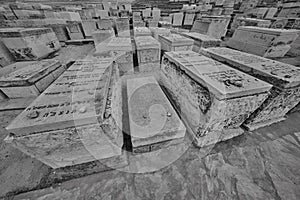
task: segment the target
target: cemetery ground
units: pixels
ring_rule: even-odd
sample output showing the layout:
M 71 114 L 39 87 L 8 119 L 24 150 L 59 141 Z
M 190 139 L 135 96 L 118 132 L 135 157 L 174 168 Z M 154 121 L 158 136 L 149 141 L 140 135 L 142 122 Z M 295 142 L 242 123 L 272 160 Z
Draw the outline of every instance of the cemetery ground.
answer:
M 186 135 L 186 140 L 176 148 L 186 149 L 183 155 L 171 164 L 155 172 L 143 173 L 129 173 L 121 169 L 97 173 L 89 173 L 90 165 L 84 165 L 81 177 L 70 171 L 70 177 L 59 176 L 56 171 L 37 160 L 26 155 L 18 150 L 3 142 L 8 133 L 5 128 L 22 110 L 8 110 L 0 112 L 0 186 L 0 199 L 76 199 L 125 199 L 129 200 L 140 199 L 231 199 L 273 199 L 278 200 L 282 199 L 295 200 L 300 198 L 300 125 L 299 121 L 300 113 L 293 113 L 289 115 L 287 120 L 252 132 L 246 132 L 242 135 L 230 140 L 216 144 L 211 150 L 195 148 L 189 141 L 188 133 Z M 66 65 L 69 60 L 82 58 L 93 50 L 93 44 L 78 46 L 70 46 L 62 48 L 59 55 L 52 57 L 59 60 Z M 129 163 L 134 156 L 130 153 L 127 153 Z

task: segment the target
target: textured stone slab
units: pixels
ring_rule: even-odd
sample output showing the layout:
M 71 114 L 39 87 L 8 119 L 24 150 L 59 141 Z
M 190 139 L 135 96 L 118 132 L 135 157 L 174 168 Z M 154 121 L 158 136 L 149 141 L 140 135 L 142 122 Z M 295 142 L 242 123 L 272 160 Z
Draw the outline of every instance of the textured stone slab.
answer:
M 151 36 L 139 36 L 141 37 L 136 37 L 135 40 L 138 58 L 139 68 L 140 71 L 145 72 L 149 72 L 159 70 L 160 64 L 160 56 L 161 52 L 160 43 L 155 39 Z
M 171 34 L 170 29 L 165 28 L 151 27 L 150 30 L 152 32 L 152 36 L 157 40 L 158 40 L 158 35 L 167 35 Z
M 67 26 L 66 26 L 68 34 L 71 40 L 85 39 L 84 38 L 84 37 L 81 23 L 76 21 L 67 21 Z
M 149 28 L 145 27 L 134 27 L 134 35 L 135 37 L 142 36 L 151 36 L 152 34 Z
M 7 47 L 16 60 L 21 61 L 31 60 L 35 60 L 43 58 L 56 51 L 60 48 L 59 42 L 54 32 L 49 28 L 9 28 L 7 29 L 0 29 L 0 34 L 4 43 Z
M 183 32 L 179 34 L 192 39 L 194 40 L 194 42 L 193 51 L 198 52 L 199 52 L 200 48 L 203 48 L 216 47 L 220 46 L 222 40 L 214 38 L 207 35 L 202 34 L 194 32 Z
M 71 127 L 95 123 L 103 119 L 105 104 L 111 75 L 112 61 L 106 61 L 90 62 L 88 61 L 78 61 L 72 66 L 49 87 L 7 127 L 7 130 L 20 136 L 35 132 L 56 130 Z
M 118 36 L 119 37 L 130 37 L 130 31 L 129 22 L 129 18 L 117 18 L 115 24 L 116 24 L 116 28 Z
M 183 52 L 166 52 L 163 59 L 161 82 L 164 86 L 180 112 L 182 117 L 189 126 L 191 130 L 192 137 L 196 145 L 200 147 L 214 144 L 220 141 L 226 140 L 239 135 L 243 133 L 239 127 L 264 101 L 267 98 L 271 85 L 240 72 L 220 63 L 191 51 Z
M 92 38 L 93 36 L 95 46 L 96 46 L 105 41 L 105 40 L 109 40 L 111 38 L 115 37 L 115 34 L 113 29 L 109 29 L 111 30 L 98 30 L 94 32 L 93 31 Z
M 220 61 L 227 63 L 233 67 L 245 72 L 264 81 L 274 85 L 270 95 L 261 107 L 246 121 L 245 126 L 252 130 L 261 127 L 280 121 L 284 120 L 287 113 L 300 102 L 300 71 L 297 67 L 250 54 L 226 48 L 211 48 L 202 51 L 205 53 Z
M 97 30 L 96 20 L 83 20 L 82 23 L 83 30 L 86 37 L 92 37 L 93 32 Z
M 1 39 L 0 41 L 0 66 L 1 68 L 6 66 L 13 62 L 14 60 L 14 58 L 7 48 L 2 41 Z
M 141 150 L 157 143 L 164 142 L 184 137 L 186 129 L 174 109 L 156 81 L 154 77 L 150 76 L 151 77 L 143 77 L 128 79 L 127 82 L 128 107 L 131 139 L 134 152 L 146 152 Z
M 178 34 L 172 34 L 168 35 L 159 35 L 159 41 L 161 44 L 161 49 L 165 51 L 179 51 L 188 50 L 192 50 L 192 46 L 193 46 L 194 42 L 193 40 L 186 37 L 182 36 Z

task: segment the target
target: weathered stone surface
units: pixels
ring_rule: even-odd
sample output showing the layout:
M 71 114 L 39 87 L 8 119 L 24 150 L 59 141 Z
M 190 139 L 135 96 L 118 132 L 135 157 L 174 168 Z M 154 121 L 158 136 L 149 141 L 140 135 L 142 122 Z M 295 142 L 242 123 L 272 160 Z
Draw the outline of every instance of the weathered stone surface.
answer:
M 88 124 L 97 123 L 99 118 L 100 122 L 103 118 L 105 108 L 106 98 L 111 75 L 112 61 L 103 60 L 98 62 L 78 61 L 74 64 L 49 87 L 24 111 L 7 127 L 7 130 L 20 136 L 30 133 L 55 130 Z
M 196 20 L 191 30 L 193 32 L 197 32 L 203 34 L 219 39 L 221 39 L 221 37 L 224 37 L 227 31 L 227 27 L 230 21 L 230 17 L 218 16 L 206 16 Z
M 104 53 L 105 54 L 110 51 L 113 54 L 122 54 L 124 55 L 118 57 L 117 61 L 120 73 L 120 75 L 123 75 L 127 73 L 131 73 L 134 71 L 133 66 L 133 48 L 131 43 L 131 39 L 126 37 L 114 37 L 106 40 L 100 44 L 96 46 L 96 51 L 94 55 L 96 56 L 100 55 Z
M 257 78 L 274 85 L 268 98 L 260 108 L 255 112 L 252 115 L 246 122 L 245 126 L 250 129 L 254 129 L 274 123 L 279 121 L 284 120 L 286 114 L 300 102 L 299 96 L 300 76 L 300 71 L 297 67 L 279 62 L 260 57 L 255 55 L 244 53 L 239 51 L 226 48 L 210 48 L 203 50 L 203 52 L 222 62 L 227 63 L 233 67 L 245 72 Z
M 70 38 L 72 40 L 84 39 L 84 37 L 81 23 L 76 21 L 67 21 L 67 31 Z
M 192 131 L 192 135 L 195 141 L 197 146 L 205 146 L 216 143 L 223 140 L 226 140 L 241 134 L 239 127 L 264 101 L 267 98 L 271 85 L 240 72 L 220 63 L 191 51 L 183 52 L 167 52 L 163 58 L 162 69 L 162 75 L 161 79 L 162 83 L 167 89 L 171 97 L 176 103 L 184 120 L 188 123 Z
M 149 72 L 159 70 L 160 66 L 160 56 L 161 52 L 160 43 L 155 39 L 151 36 L 141 36 L 135 38 L 135 42 L 136 46 L 138 59 L 139 69 L 140 72 Z
M 85 37 L 92 37 L 93 32 L 97 30 L 96 20 L 83 20 L 82 23 L 83 30 L 85 35 Z
M 154 37 L 157 41 L 158 39 L 158 35 L 167 35 L 171 34 L 170 29 L 165 28 L 151 27 L 150 30 L 152 33 L 152 37 Z
M 5 29 L 0 29 L 0 36 L 5 44 L 16 60 L 20 61 L 31 60 L 35 60 L 43 58 L 56 51 L 60 48 L 59 42 L 56 36 L 53 31 L 49 28 L 9 28 Z
M 202 34 L 194 32 L 183 32 L 179 34 L 192 39 L 194 40 L 193 50 L 192 48 L 192 50 L 196 52 L 199 52 L 200 48 L 204 48 L 215 47 L 220 46 L 221 42 L 221 40 L 220 39 L 216 39 L 207 35 Z
M 0 67 L 4 67 L 8 65 L 14 61 L 14 59 L 12 55 L 9 51 L 7 47 L 6 47 L 2 41 L 1 39 L 0 41 Z
M 115 24 L 116 24 L 116 28 L 118 36 L 119 37 L 130 37 L 130 31 L 129 22 L 129 18 L 125 18 L 127 17 L 123 18 L 117 18 Z
M 265 57 L 275 58 L 278 57 L 282 57 L 289 51 L 291 47 L 290 45 L 295 41 L 298 36 L 297 33 L 300 31 L 294 30 L 290 30 L 266 28 L 247 26 L 240 26 L 235 32 L 233 36 L 229 41 L 227 45 L 230 47 L 246 52 Z
M 145 77 L 129 79 L 127 81 L 127 86 L 128 106 L 130 129 L 131 140 L 133 148 L 133 152 L 140 153 L 161 148 L 157 143 L 166 142 L 171 140 L 183 138 L 186 130 L 185 127 L 179 118 L 177 114 L 153 76 Z
M 161 49 L 165 51 L 182 51 L 187 50 L 185 51 L 192 50 L 193 43 L 195 42 L 191 39 L 185 37 L 178 34 L 171 34 L 169 35 L 159 35 L 159 41 L 161 44 Z
M 115 37 L 115 34 L 113 29 L 109 29 L 111 30 L 100 30 L 94 31 L 92 35 L 94 40 L 94 43 L 96 47 L 101 43 L 107 41 L 105 40 L 109 40 L 114 37 Z
M 3 75 L 0 79 L 0 89 L 10 98 L 16 98 L 33 96 L 37 96 L 41 93 L 58 77 L 64 72 L 65 66 L 61 65 L 59 61 L 53 60 L 46 60 L 42 61 L 22 62 L 15 63 L 6 68 L 11 68 L 12 72 Z M 9 70 L 2 70 L 5 71 L 11 71 Z
M 97 25 L 100 30 L 110 30 L 114 27 L 114 23 L 113 19 L 100 19 L 97 21 Z
M 134 27 L 134 37 L 143 36 L 151 36 L 152 34 L 149 28 L 145 27 Z

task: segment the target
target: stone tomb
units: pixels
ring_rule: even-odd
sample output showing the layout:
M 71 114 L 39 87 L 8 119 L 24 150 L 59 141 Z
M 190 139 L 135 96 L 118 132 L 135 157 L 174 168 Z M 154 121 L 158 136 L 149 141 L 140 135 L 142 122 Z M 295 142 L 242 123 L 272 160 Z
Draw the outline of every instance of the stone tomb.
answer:
M 85 38 L 91 38 L 93 33 L 94 32 L 98 29 L 97 28 L 96 20 L 83 20 L 82 23 L 83 30 L 84 32 Z
M 83 30 L 82 31 L 82 26 L 81 22 L 75 21 L 67 21 L 67 28 L 66 26 L 68 34 L 71 40 L 75 40 L 84 39 Z
M 232 38 L 228 41 L 227 45 L 232 48 L 249 53 L 250 53 L 264 57 L 274 58 L 279 57 L 284 57 L 287 52 L 291 49 L 291 44 L 295 41 L 298 36 L 298 30 L 293 30 L 277 29 L 247 26 L 240 26 L 235 32 Z
M 103 42 L 107 40 L 109 40 L 114 37 L 115 37 L 115 33 L 113 29 L 112 28 L 109 30 L 103 30 L 105 29 L 95 31 L 95 33 L 94 31 L 92 35 L 94 42 L 95 46 L 96 46 Z
M 134 37 L 143 36 L 151 36 L 152 34 L 149 28 L 145 27 L 134 27 Z
M 29 133 L 44 131 L 49 131 L 57 129 L 61 129 L 88 124 L 97 123 L 103 119 L 103 114 L 105 110 L 104 106 L 106 102 L 106 98 L 111 75 L 112 64 L 112 60 L 103 60 L 98 62 L 90 61 L 78 61 L 67 70 L 51 85 L 27 108 L 7 127 L 7 130 L 20 136 Z
M 245 120 L 263 103 L 268 96 L 268 92 L 272 86 L 251 76 L 204 56 L 202 56 L 192 51 L 182 51 L 178 52 L 166 52 L 163 58 L 161 67 L 162 73 L 161 80 L 162 84 L 167 90 L 181 114 L 182 119 L 188 124 L 195 144 L 200 147 L 209 145 L 235 137 L 243 133 L 240 127 Z
M 110 29 L 114 28 L 114 23 L 113 19 L 107 18 L 105 19 L 99 19 L 97 22 L 98 29 L 103 30 L 112 30 Z
M 164 28 L 153 27 L 151 28 L 150 29 L 150 30 L 152 34 L 152 35 L 156 40 L 160 39 L 158 37 L 158 35 L 169 35 L 171 34 L 170 29 Z
M 273 85 L 270 96 L 268 98 L 259 109 L 254 112 L 249 119 L 245 122 L 244 126 L 251 130 L 266 126 L 284 120 L 286 114 L 300 102 L 300 69 L 292 65 L 287 64 L 275 61 L 269 59 L 254 55 L 223 47 L 224 48 L 212 48 L 203 50 L 203 53 L 208 55 L 220 61 L 228 64 L 233 67 L 238 69 Z
M 133 151 L 135 153 L 144 153 L 156 150 L 168 145 L 177 143 L 173 141 L 181 142 L 185 135 L 186 129 L 184 125 L 181 121 L 176 112 L 153 76 L 149 76 L 147 77 L 142 77 L 127 79 L 127 91 L 130 132 Z
M 133 48 L 131 42 L 131 38 L 123 37 L 124 38 L 117 37 L 113 38 L 109 39 L 111 40 L 107 40 L 96 46 L 96 51 L 94 54 L 95 56 L 100 55 L 104 52 L 108 52 L 109 51 L 115 54 L 121 53 L 125 53 L 121 56 L 115 61 L 117 61 L 119 70 L 120 71 L 120 75 L 123 75 L 129 73 L 133 73 L 134 69 L 133 68 Z
M 0 89 L 10 98 L 20 98 L 34 96 L 38 96 L 55 80 L 64 72 L 65 68 L 59 61 L 51 60 L 44 60 L 40 61 L 17 62 L 7 67 L 15 70 L 7 74 L 0 77 Z
M 140 20 L 134 20 L 133 23 L 133 27 L 145 27 L 146 25 L 146 23 L 144 21 Z
M 115 20 L 116 28 L 118 36 L 119 37 L 130 37 L 130 31 L 129 22 L 129 18 L 125 17 L 123 18 L 118 18 Z
M 137 53 L 139 67 L 139 71 L 142 72 L 151 72 L 159 70 L 160 66 L 160 59 L 161 49 L 160 44 L 157 40 L 150 36 L 141 36 L 135 38 L 135 41 Z
M 6 46 L 15 58 L 17 61 L 36 60 L 47 57 L 49 54 L 54 52 L 60 49 L 60 45 L 58 40 L 54 32 L 49 28 L 6 28 L 4 29 L 0 29 L 0 36 Z
M 220 46 L 222 40 L 214 38 L 207 35 L 202 34 L 194 32 L 183 32 L 179 34 L 192 39 L 194 40 L 193 50 L 192 48 L 192 50 L 196 52 L 199 52 L 201 48 L 217 47 Z
M 196 20 L 193 25 L 193 26 L 191 30 L 192 32 L 196 32 L 210 36 L 215 38 L 220 39 L 226 35 L 228 25 L 230 21 L 230 17 L 224 16 L 207 16 Z
M 191 39 L 180 35 L 178 34 L 172 34 L 168 35 L 159 35 L 159 41 L 161 44 L 161 49 L 164 51 L 177 51 L 192 50 L 193 44 L 194 44 L 194 40 Z
M 16 121 L 11 124 L 8 128 L 9 131 L 16 134 L 10 134 L 5 141 L 12 144 L 16 148 L 55 169 L 58 168 L 71 172 L 84 168 L 85 173 L 90 170 L 105 171 L 125 166 L 127 162 L 126 154 L 122 152 L 123 141 L 122 130 L 122 121 L 120 120 L 122 103 L 120 82 L 118 81 L 117 68 L 111 66 L 109 70 L 105 70 L 109 63 L 93 63 L 86 61 L 82 62 L 77 62 L 65 75 L 71 77 L 78 75 L 80 80 L 75 83 L 71 79 L 66 83 L 67 77 L 62 78 L 51 90 L 46 91 L 43 97 L 45 106 L 42 105 L 41 99 L 36 101 L 25 110 L 17 119 L 21 125 L 26 125 L 25 131 L 15 132 L 12 126 Z M 89 118 L 90 114 L 85 115 L 84 113 L 89 113 L 90 106 L 95 107 L 96 110 L 101 110 L 105 108 L 105 115 L 104 119 L 94 124 L 79 126 L 75 123 L 68 128 L 62 128 L 66 126 L 57 126 L 52 123 L 58 124 L 58 120 L 62 123 L 67 123 L 71 116 L 67 117 L 68 108 L 67 104 L 77 105 L 83 108 L 86 106 L 86 110 L 79 110 L 82 114 L 81 118 L 85 117 Z M 72 90 L 80 95 L 82 99 L 72 99 L 65 95 Z M 35 125 L 45 127 L 34 131 L 28 131 L 28 125 Z M 31 110 L 40 113 L 35 119 L 31 119 L 28 115 Z M 99 84 L 92 84 L 92 80 L 98 76 Z M 98 74 L 104 71 L 105 71 L 100 81 Z M 93 74 L 93 79 L 86 78 L 88 74 Z M 69 166 L 73 166 L 76 168 L 62 168 Z M 77 114 L 72 113 L 75 120 Z M 37 120 L 43 120 L 42 124 Z M 93 85 L 95 90 L 91 91 Z M 51 98 L 48 101 L 44 98 Z M 100 98 L 95 98 L 98 94 Z M 55 114 L 60 117 L 54 117 Z M 36 121 L 33 123 L 28 121 Z M 84 89 L 89 87 L 89 90 Z M 46 118 L 47 113 L 49 114 Z
M 227 48 L 211 48 L 203 50 L 203 53 L 242 71 L 248 74 L 273 85 L 271 92 L 268 98 L 259 109 L 255 111 L 245 123 L 244 126 L 251 130 L 253 130 L 262 127 L 284 120 L 287 113 L 300 102 L 300 69 L 294 66 L 275 61 L 250 54 Z

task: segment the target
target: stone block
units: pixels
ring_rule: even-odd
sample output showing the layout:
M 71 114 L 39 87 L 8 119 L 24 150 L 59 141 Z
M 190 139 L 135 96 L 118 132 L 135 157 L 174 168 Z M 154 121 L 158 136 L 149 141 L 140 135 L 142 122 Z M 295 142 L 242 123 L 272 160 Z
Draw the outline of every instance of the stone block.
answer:
M 117 30 L 118 37 L 130 37 L 130 31 L 129 22 L 129 18 L 125 18 L 127 17 L 123 18 L 117 18 L 115 22 L 116 26 L 116 30 Z
M 151 36 L 141 36 L 135 38 L 135 42 L 136 46 L 138 60 L 139 70 L 141 72 L 151 72 L 158 71 L 160 68 L 160 58 L 161 50 L 160 43 L 155 39 Z
M 61 65 L 59 61 L 51 60 L 44 60 L 42 61 L 18 62 L 13 64 L 7 67 L 13 69 L 7 71 L 11 71 L 0 78 L 0 89 L 10 98 L 21 98 L 33 96 L 37 96 L 45 90 L 61 73 L 65 68 Z
M 176 13 L 172 14 L 173 20 L 172 25 L 175 26 L 182 26 L 184 14 L 181 12 L 180 13 Z
M 36 60 L 47 57 L 49 54 L 54 52 L 60 49 L 60 45 L 58 40 L 54 32 L 49 28 L 7 28 L 3 29 L 0 29 L 0 36 L 6 46 L 17 61 Z
M 92 37 L 93 31 L 94 33 L 97 29 L 96 20 L 83 20 L 82 23 L 82 25 L 85 37 Z
M 222 40 L 214 38 L 207 35 L 199 34 L 201 33 L 191 32 L 182 32 L 180 34 L 186 37 L 194 40 L 193 51 L 198 52 L 199 52 L 201 47 L 202 48 L 216 47 L 220 46 Z
M 84 39 L 83 31 L 81 22 L 73 21 L 67 21 L 67 26 L 66 26 L 68 34 L 71 40 L 75 40 Z
M 55 169 L 60 168 L 65 172 L 57 171 L 55 172 L 65 174 L 66 170 L 70 172 L 84 166 L 83 164 L 93 164 L 93 162 L 99 162 L 103 164 L 99 172 L 126 166 L 127 162 L 126 154 L 122 150 L 123 143 L 122 126 L 122 122 L 120 116 L 122 116 L 121 109 L 122 105 L 121 90 L 121 85 L 118 79 L 116 68 L 113 68 L 109 87 L 111 88 L 106 95 L 107 100 L 105 104 L 105 112 L 111 113 L 101 122 L 89 125 L 71 127 L 58 130 L 45 131 L 37 133 L 33 132 L 30 132 L 26 134 L 12 134 L 6 138 L 5 142 L 7 142 L 24 153 L 37 159 Z M 82 71 L 83 70 L 87 72 L 96 67 L 91 65 L 81 66 Z M 71 70 L 80 69 L 77 67 Z M 97 86 L 101 87 L 101 84 Z
M 153 76 L 149 76 L 147 77 L 142 77 L 127 79 L 127 86 L 129 121 L 132 146 L 134 153 L 144 153 L 164 147 L 157 144 L 183 138 L 185 135 L 186 129 L 184 125 L 181 121 L 176 112 Z
M 8 49 L 2 41 L 1 39 L 0 42 L 0 68 L 4 67 L 8 65 L 14 61 L 14 58 Z
M 108 88 L 110 82 L 112 70 L 112 60 L 106 60 L 104 59 L 100 61 L 78 61 L 70 67 L 27 108 L 7 127 L 7 130 L 19 136 L 23 136 L 29 133 L 57 130 L 62 129 L 101 122 L 104 118 L 105 107 L 107 98 Z
M 137 20 L 133 21 L 133 27 L 145 27 L 146 25 L 146 23 L 144 21 L 140 20 Z
M 159 35 L 159 40 L 158 40 L 161 44 L 161 49 L 164 51 L 177 51 L 192 50 L 192 49 L 194 42 L 193 40 L 186 37 L 182 36 L 178 34 L 171 34 L 169 35 Z
M 101 19 L 97 20 L 97 23 L 98 29 L 103 30 L 110 30 L 115 26 L 114 23 L 113 19 L 109 19 L 107 18 L 105 19 Z
M 134 37 L 143 36 L 152 36 L 152 34 L 149 28 L 145 27 L 134 27 Z
M 152 27 L 151 29 L 150 27 L 151 34 L 152 32 L 152 38 L 153 36 L 156 40 L 160 39 L 158 37 L 158 35 L 169 35 L 171 34 L 170 29 L 164 28 Z
M 263 103 L 268 96 L 268 92 L 272 86 L 251 76 L 230 67 L 214 60 L 191 51 L 182 51 L 178 52 L 167 52 L 164 56 L 161 68 L 162 72 L 161 79 L 161 84 L 165 87 L 174 103 L 179 111 L 182 118 L 189 125 L 193 139 L 196 145 L 200 147 L 210 145 L 234 137 L 243 133 L 240 127 L 245 120 Z
M 186 13 L 185 16 L 184 20 L 183 25 L 193 25 L 195 16 L 195 13 Z
M 111 30 L 98 30 L 94 32 L 93 32 L 92 36 L 93 36 L 95 46 L 97 46 L 101 43 L 107 40 L 109 40 L 114 37 L 115 37 L 115 33 L 113 29 L 109 29 Z
M 292 65 L 286 64 L 276 61 L 250 54 L 226 48 L 211 48 L 203 50 L 204 53 L 214 58 L 246 73 L 250 75 L 273 85 L 271 93 L 264 103 L 245 121 L 244 126 L 251 130 L 253 130 L 285 119 L 285 115 L 300 102 L 300 69 Z

